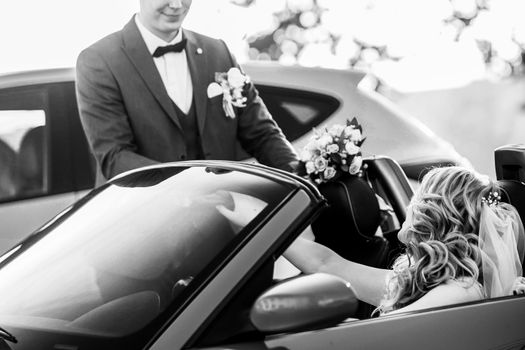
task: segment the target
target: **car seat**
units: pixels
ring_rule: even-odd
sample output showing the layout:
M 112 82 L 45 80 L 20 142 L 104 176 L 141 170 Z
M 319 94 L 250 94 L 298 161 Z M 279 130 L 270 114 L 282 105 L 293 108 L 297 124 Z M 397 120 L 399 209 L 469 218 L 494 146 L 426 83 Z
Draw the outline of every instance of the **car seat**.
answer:
M 16 190 L 14 182 L 15 167 L 16 153 L 7 143 L 0 139 L 0 200 L 12 197 L 15 193 Z
M 311 225 L 317 242 L 327 246 L 346 259 L 374 267 L 387 268 L 400 252 L 401 248 L 396 236 L 401 224 L 406 219 L 406 210 L 413 193 L 412 189 L 405 174 L 399 164 L 390 157 L 382 156 L 374 156 L 363 160 L 363 177 L 349 176 L 337 181 L 320 185 L 319 190 L 325 196 L 329 205 Z M 372 305 L 360 301 L 356 317 L 360 319 L 369 318 L 375 309 Z M 392 207 L 393 222 L 385 222 L 385 218 L 380 208 L 376 194 Z M 383 235 L 376 235 L 377 229 L 381 224 Z M 388 223 L 386 229 L 382 223 Z
M 392 252 L 398 252 L 397 232 L 406 216 L 406 210 L 413 193 L 412 189 L 405 174 L 399 164 L 388 156 L 374 156 L 364 160 L 363 177 L 348 176 L 333 182 L 320 185 L 319 189 L 328 201 L 329 206 L 312 224 L 312 228 L 318 242 L 329 247 L 340 255 L 349 260 L 375 267 L 387 267 L 394 257 Z M 376 235 L 377 229 L 385 220 L 384 213 L 381 213 L 376 194 L 392 207 L 394 222 L 383 228 L 383 236 Z
M 516 145 L 507 145 L 499 147 L 495 151 L 495 160 L 496 176 L 498 184 L 502 189 L 502 200 L 514 206 L 518 212 L 525 227 L 525 144 L 518 144 Z M 521 265 L 525 264 L 524 260 Z
M 351 176 L 343 176 L 335 181 L 321 184 L 318 189 L 326 199 L 329 205 L 311 225 L 317 242 L 330 248 L 346 259 L 371 266 L 378 267 L 384 267 L 388 254 L 388 243 L 385 238 L 375 235 L 381 221 L 379 205 L 373 190 L 363 177 Z
M 413 195 L 413 190 L 405 173 L 399 164 L 393 159 L 387 156 L 375 156 L 365 160 L 366 172 L 367 177 L 375 193 L 383 199 L 392 209 L 387 212 L 382 212 L 384 217 L 381 225 L 383 236 L 389 243 L 389 255 L 386 266 L 390 267 L 392 263 L 399 254 L 403 252 L 405 247 L 397 238 L 397 234 L 406 218 L 406 210 Z
M 142 291 L 115 299 L 101 305 L 93 309 L 72 321 L 67 325 L 73 329 L 77 329 L 97 331 L 114 335 L 126 335 L 139 329 L 145 325 L 161 312 L 160 303 L 160 297 L 155 291 Z
M 31 129 L 23 136 L 20 146 L 17 162 L 17 194 L 20 196 L 27 196 L 42 193 L 44 189 L 44 126 L 38 126 Z

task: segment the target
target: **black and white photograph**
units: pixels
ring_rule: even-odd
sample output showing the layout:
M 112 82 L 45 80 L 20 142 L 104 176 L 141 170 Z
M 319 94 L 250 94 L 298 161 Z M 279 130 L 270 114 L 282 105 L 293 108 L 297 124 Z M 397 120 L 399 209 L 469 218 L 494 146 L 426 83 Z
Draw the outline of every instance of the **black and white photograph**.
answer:
M 525 0 L 58 0 L 0 1 L 0 350 L 136 350 L 215 349 L 234 350 L 525 349 Z

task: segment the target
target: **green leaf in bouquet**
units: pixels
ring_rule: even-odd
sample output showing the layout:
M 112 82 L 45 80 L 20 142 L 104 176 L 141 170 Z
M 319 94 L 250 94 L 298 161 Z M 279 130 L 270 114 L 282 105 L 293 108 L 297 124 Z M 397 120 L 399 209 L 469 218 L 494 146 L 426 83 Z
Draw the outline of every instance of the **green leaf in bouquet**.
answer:
M 361 139 L 361 141 L 356 142 L 356 145 L 360 147 L 361 147 L 361 146 L 364 142 L 366 139 L 366 137 L 365 137 Z

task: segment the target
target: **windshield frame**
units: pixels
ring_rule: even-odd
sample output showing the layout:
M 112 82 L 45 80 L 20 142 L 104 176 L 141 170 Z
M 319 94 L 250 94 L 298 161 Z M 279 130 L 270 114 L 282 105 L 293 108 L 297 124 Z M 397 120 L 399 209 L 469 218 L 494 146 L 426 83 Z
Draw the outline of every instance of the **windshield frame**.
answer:
M 232 243 L 232 249 L 228 249 L 227 254 L 219 254 L 208 266 L 199 282 L 195 284 L 195 288 L 189 288 L 183 292 L 186 299 L 184 305 L 175 306 L 172 305 L 166 309 L 154 320 L 147 326 L 140 330 L 129 335 L 119 337 L 120 340 L 143 338 L 145 334 L 153 334 L 166 323 L 167 319 L 172 318 L 183 310 L 192 301 L 194 296 L 208 284 L 223 266 L 229 262 L 258 231 L 294 194 L 298 186 L 295 180 L 282 176 L 279 171 L 269 172 L 258 167 L 236 165 L 232 167 L 228 166 L 220 168 L 225 171 L 238 171 L 274 182 L 285 189 L 286 194 L 280 198 L 275 206 L 266 208 L 262 211 L 258 220 L 249 223 Z M 14 261 L 20 256 L 26 254 L 34 245 L 57 227 L 67 221 L 84 206 L 119 181 L 128 175 L 124 175 L 93 191 L 80 201 L 66 210 L 19 245 L 15 247 L 1 258 L 0 269 Z M 189 164 L 194 167 L 211 165 L 207 163 L 202 164 Z M 186 164 L 176 165 L 180 169 Z M 306 191 L 311 196 L 315 197 L 316 195 Z M 70 334 L 74 337 L 82 335 Z M 128 344 L 136 344 L 134 340 Z M 211 164 L 212 167 L 218 164 Z M 99 335 L 103 338 L 107 336 Z

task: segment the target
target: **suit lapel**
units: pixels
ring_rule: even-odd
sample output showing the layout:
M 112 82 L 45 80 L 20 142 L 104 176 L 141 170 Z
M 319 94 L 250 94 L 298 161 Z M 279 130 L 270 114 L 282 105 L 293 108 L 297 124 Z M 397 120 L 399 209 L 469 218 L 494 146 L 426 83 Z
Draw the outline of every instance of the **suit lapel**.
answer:
M 186 53 L 192 81 L 194 102 L 198 126 L 200 135 L 203 135 L 203 132 L 206 118 L 207 108 L 207 102 L 208 67 L 206 58 L 207 54 L 202 46 L 200 46 L 193 34 L 189 31 L 183 30 L 183 35 L 188 39 Z
M 176 114 L 172 101 L 169 96 L 163 83 L 161 77 L 137 27 L 134 18 L 122 29 L 124 43 L 123 50 L 129 58 L 152 94 L 172 121 L 182 130 L 182 128 Z

